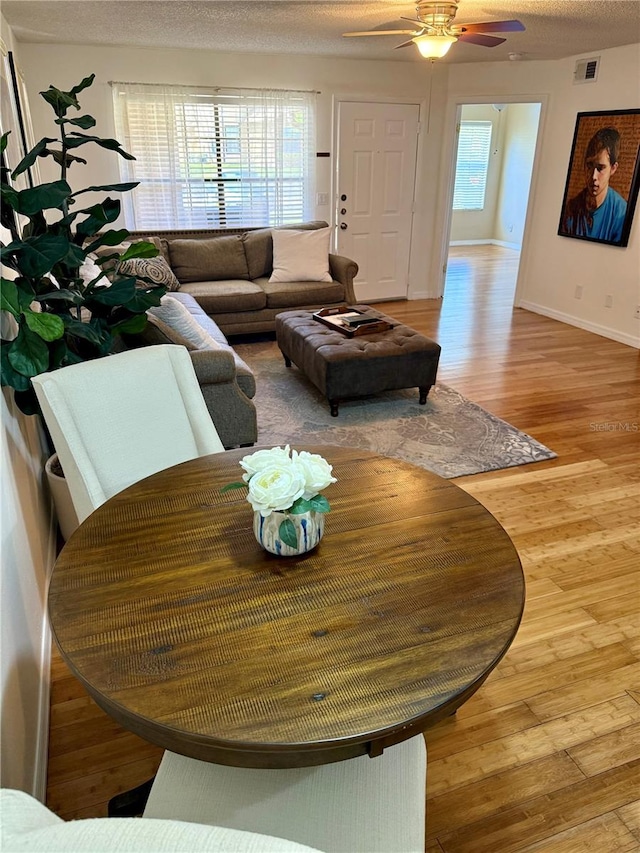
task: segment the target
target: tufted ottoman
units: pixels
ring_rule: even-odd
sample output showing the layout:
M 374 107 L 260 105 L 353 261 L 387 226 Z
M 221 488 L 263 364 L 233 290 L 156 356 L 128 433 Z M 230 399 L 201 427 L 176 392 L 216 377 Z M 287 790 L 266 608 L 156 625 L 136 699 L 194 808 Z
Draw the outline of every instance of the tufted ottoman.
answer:
M 332 415 L 337 417 L 339 402 L 343 399 L 375 394 L 384 391 L 415 387 L 419 387 L 419 404 L 425 404 L 431 386 L 435 383 L 441 347 L 413 329 L 367 306 L 356 306 L 384 319 L 394 326 L 389 331 L 349 337 L 314 320 L 310 311 L 296 310 L 280 313 L 275 318 L 276 338 L 287 367 L 293 362 L 329 400 Z

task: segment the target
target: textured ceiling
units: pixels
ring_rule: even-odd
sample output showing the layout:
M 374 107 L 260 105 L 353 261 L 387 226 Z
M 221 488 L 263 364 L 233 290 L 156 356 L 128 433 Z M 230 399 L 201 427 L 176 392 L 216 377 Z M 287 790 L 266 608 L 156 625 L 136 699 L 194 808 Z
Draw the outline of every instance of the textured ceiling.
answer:
M 415 4 L 398 0 L 343 0 L 334 3 L 321 0 L 276 0 L 269 2 L 224 0 L 220 2 L 172 0 L 45 0 L 2 0 L 2 13 L 20 41 L 43 43 L 63 43 L 152 47 L 210 49 L 231 52 L 300 54 L 348 58 L 423 62 L 414 46 L 397 51 L 393 48 L 407 36 L 382 36 L 366 38 L 341 38 L 344 31 L 409 27 L 400 16 L 415 17 Z M 507 42 L 492 49 L 458 42 L 441 62 L 509 61 L 509 53 L 521 54 L 523 60 L 554 59 L 640 42 L 640 2 L 636 0 L 460 0 L 456 23 L 466 23 L 517 18 L 527 27 L 525 32 L 507 34 Z

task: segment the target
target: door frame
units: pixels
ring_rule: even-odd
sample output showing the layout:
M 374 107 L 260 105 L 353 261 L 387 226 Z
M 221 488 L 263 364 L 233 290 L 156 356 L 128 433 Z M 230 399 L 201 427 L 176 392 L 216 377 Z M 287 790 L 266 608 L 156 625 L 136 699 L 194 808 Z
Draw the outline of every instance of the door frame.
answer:
M 333 231 L 332 244 L 334 251 L 338 243 L 337 226 L 339 159 L 339 114 L 340 104 L 358 102 L 380 104 L 405 104 L 418 106 L 418 135 L 417 139 L 415 173 L 412 202 L 413 213 L 409 238 L 409 251 L 407 283 L 407 297 L 411 291 L 412 273 L 414 266 L 414 246 L 419 245 L 420 229 L 425 226 L 421 222 L 417 224 L 415 212 L 417 193 L 422 181 L 422 166 L 426 134 L 423 130 L 428 106 L 428 98 L 382 94 L 341 93 L 337 92 L 332 95 L 332 126 L 331 133 L 333 157 L 330 186 L 331 212 L 330 225 Z
M 540 103 L 540 115 L 533 161 L 518 273 L 514 298 L 514 307 L 518 306 L 522 297 L 523 271 L 526 267 L 531 242 L 529 235 L 532 208 L 539 178 L 542 141 L 548 106 L 548 94 L 506 94 L 494 94 L 454 95 L 449 97 L 447 103 L 442 148 L 444 153 L 439 193 L 441 200 L 438 219 L 442 222 L 439 251 L 434 252 L 437 261 L 432 270 L 437 286 L 437 291 L 432 295 L 436 298 L 443 298 L 453 211 L 452 208 L 457 156 L 456 129 L 461 116 L 462 106 L 467 105 L 501 103 L 509 104 L 532 103 Z

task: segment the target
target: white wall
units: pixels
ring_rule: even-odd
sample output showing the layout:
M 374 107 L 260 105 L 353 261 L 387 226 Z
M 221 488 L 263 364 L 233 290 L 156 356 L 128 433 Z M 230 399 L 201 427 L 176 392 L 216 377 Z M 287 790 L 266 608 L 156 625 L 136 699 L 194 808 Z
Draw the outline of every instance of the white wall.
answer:
M 2 439 L 2 466 L 0 470 L 0 486 L 2 497 L 1 528 L 0 605 L 1 631 L 0 673 L 1 763 L 0 782 L 2 786 L 22 789 L 43 799 L 45 794 L 49 699 L 50 637 L 46 621 L 46 583 L 53 562 L 55 542 L 50 502 L 41 486 L 42 469 L 45 462 L 38 419 L 24 416 L 14 407 L 11 391 L 3 389 L 1 401 Z M 21 56 L 5 20 L 1 17 L 0 24 L 3 41 L 20 63 Z M 3 336 L 11 333 L 3 326 Z
M 457 105 L 461 103 L 531 101 L 540 100 L 543 105 L 539 143 L 534 170 L 527 225 L 521 258 L 517 297 L 519 305 L 634 346 L 640 346 L 640 323 L 634 316 L 640 297 L 640 211 L 636 210 L 628 247 L 620 248 L 557 236 L 557 232 L 577 112 L 636 108 L 640 107 L 640 44 L 600 51 L 601 60 L 597 83 L 573 85 L 573 74 L 576 57 L 555 61 L 463 64 L 450 66 L 447 111 L 442 151 L 441 178 L 437 218 L 445 223 L 450 202 L 447 194 L 451 172 L 451 150 Z M 433 269 L 433 278 L 438 275 L 447 247 L 443 238 Z M 582 300 L 573 298 L 577 283 L 583 286 Z M 609 293 L 613 299 L 612 308 L 605 308 L 605 298 Z
M 504 152 L 500 184 L 494 219 L 494 238 L 498 241 L 514 244 L 520 247 L 523 239 L 527 206 L 535 152 L 540 113 L 540 104 L 513 104 L 506 106 L 503 114 L 505 122 L 503 148 Z

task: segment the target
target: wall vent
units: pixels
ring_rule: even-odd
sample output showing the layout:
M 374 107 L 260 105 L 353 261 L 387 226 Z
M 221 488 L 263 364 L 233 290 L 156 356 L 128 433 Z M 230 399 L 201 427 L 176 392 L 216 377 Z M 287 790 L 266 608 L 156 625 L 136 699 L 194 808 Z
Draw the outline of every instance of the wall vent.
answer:
M 597 81 L 600 57 L 596 57 L 577 61 L 575 66 L 574 77 L 574 83 L 588 83 Z

